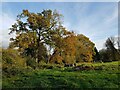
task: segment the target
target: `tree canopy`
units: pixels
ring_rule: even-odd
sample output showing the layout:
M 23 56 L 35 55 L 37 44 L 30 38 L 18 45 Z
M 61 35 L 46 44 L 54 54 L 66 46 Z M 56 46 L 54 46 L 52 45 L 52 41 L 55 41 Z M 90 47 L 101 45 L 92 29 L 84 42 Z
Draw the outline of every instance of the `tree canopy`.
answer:
M 30 12 L 27 10 L 23 10 L 23 12 L 19 15 L 17 17 L 16 23 L 14 23 L 10 29 L 10 34 L 12 33 L 16 33 L 16 37 L 15 38 L 11 38 L 10 48 L 17 47 L 18 47 L 19 52 L 24 55 L 34 58 L 38 63 L 42 60 L 52 63 L 63 64 L 67 64 L 71 63 L 71 64 L 79 62 L 91 62 L 93 61 L 93 57 L 95 54 L 94 50 L 94 46 L 95 44 L 89 40 L 89 38 L 81 34 L 75 34 L 74 32 L 70 31 L 69 31 L 63 26 L 61 21 L 62 15 L 60 14 L 55 10 L 56 11 L 48 10 L 43 10 L 42 12 L 38 13 L 34 13 Z M 53 53 L 50 53 L 51 52 Z

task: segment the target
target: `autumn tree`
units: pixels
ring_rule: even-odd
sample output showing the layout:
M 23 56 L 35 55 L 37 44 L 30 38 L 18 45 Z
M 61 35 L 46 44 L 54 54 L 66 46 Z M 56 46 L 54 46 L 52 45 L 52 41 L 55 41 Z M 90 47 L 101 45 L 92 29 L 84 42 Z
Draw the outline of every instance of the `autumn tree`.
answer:
M 12 38 L 11 41 L 12 41 L 11 45 L 15 47 L 18 47 L 21 52 L 28 50 L 32 50 L 31 51 L 36 54 L 33 55 L 36 57 L 38 64 L 40 61 L 42 56 L 41 53 L 43 48 L 42 48 L 45 44 L 50 45 L 52 45 L 51 37 L 53 32 L 54 34 L 54 30 L 56 30 L 59 26 L 61 22 L 60 23 L 60 19 L 61 15 L 56 11 L 52 12 L 51 10 L 44 10 L 40 13 L 32 13 L 27 10 L 23 10 L 23 12 L 19 15 L 17 16 L 17 20 L 15 24 L 10 28 L 10 34 L 15 32 L 16 34 L 16 38 Z
M 45 10 L 44 10 L 40 13 L 32 13 L 27 10 L 23 10 L 23 12 L 19 15 L 17 16 L 17 20 L 15 24 L 10 28 L 10 34 L 15 33 L 16 33 L 16 37 L 15 38 L 11 38 L 10 48 L 18 47 L 18 49 L 20 52 L 20 53 L 30 57 L 33 58 L 37 59 L 38 64 L 41 60 L 43 60 L 47 59 L 47 62 L 61 64 L 73 64 L 79 62 L 91 62 L 93 61 L 94 51 L 94 43 L 89 40 L 89 38 L 81 34 L 76 34 L 72 31 L 68 31 L 65 27 L 64 28 L 61 22 L 61 16 L 57 11 Z
M 94 43 L 93 43 L 85 36 L 81 34 L 79 35 L 80 34 L 76 35 L 75 33 L 71 32 L 66 32 L 66 33 L 62 38 L 61 40 L 57 39 L 58 40 L 60 41 L 56 42 L 56 44 L 58 47 L 57 46 L 52 56 L 54 57 L 51 60 L 51 62 L 53 62 L 66 64 L 70 65 L 68 64 L 74 64 L 80 62 L 91 62 L 93 61 L 93 57 L 95 53 L 94 52 Z
M 93 56 L 95 55 L 94 48 L 94 43 L 90 41 L 88 37 L 87 37 L 82 34 L 78 34 L 77 37 L 77 39 L 76 50 L 77 48 L 76 53 L 76 62 L 92 62 L 93 60 Z
M 63 60 L 65 64 L 72 64 L 76 63 L 76 58 L 75 60 L 76 54 L 76 35 L 72 32 L 70 33 L 68 34 L 70 35 L 66 35 L 68 36 L 64 38 L 64 42 L 65 42 L 63 50 L 63 56 L 64 60 Z
M 66 38 L 66 37 L 70 36 L 72 32 L 65 30 L 67 29 L 61 26 L 57 29 L 56 30 L 56 31 L 54 35 L 52 37 L 52 42 L 54 43 L 54 47 L 52 48 L 54 48 L 52 56 L 50 58 L 50 62 L 53 63 L 53 62 L 61 64 L 64 62 L 64 58 L 65 54 L 64 56 L 65 52 L 64 54 L 65 51 L 65 48 L 70 48 L 65 46 L 69 44 L 70 45 L 71 45 L 70 42 L 72 41 L 68 40 L 70 41 L 65 40 Z

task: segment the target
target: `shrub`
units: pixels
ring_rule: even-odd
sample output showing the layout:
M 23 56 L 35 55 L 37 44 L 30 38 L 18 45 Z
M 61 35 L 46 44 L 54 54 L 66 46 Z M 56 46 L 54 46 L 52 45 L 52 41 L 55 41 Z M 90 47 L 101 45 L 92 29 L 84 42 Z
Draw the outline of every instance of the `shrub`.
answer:
M 7 49 L 3 49 L 2 52 L 2 72 L 3 76 L 8 76 L 6 77 L 13 75 L 20 74 L 21 73 L 23 68 L 26 66 L 25 59 L 22 58 L 17 51 L 18 50 Z
M 26 65 L 32 67 L 34 70 L 37 66 L 37 63 L 34 58 L 26 57 Z
M 92 66 L 83 64 L 78 66 L 77 65 L 74 69 L 76 70 L 74 71 L 83 70 L 94 70 L 94 67 L 91 65 Z

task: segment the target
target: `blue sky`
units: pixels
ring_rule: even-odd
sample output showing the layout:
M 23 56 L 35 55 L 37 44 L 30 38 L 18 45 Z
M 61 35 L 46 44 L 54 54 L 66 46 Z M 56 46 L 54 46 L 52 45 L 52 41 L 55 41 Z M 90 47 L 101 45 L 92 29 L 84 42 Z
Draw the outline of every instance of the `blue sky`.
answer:
M 64 16 L 63 19 L 63 24 L 68 30 L 72 30 L 78 34 L 83 34 L 90 38 L 90 40 L 94 42 L 96 46 L 99 50 L 103 48 L 104 47 L 103 45 L 106 39 L 111 36 L 117 36 L 118 34 L 118 3 L 116 2 L 73 2 L 75 3 L 67 2 L 45 2 L 47 3 L 39 2 L 34 3 L 32 2 L 27 3 L 23 2 L 18 2 L 14 3 L 10 2 L 5 2 L 7 3 L 2 3 L 2 14 L 0 14 L 0 20 L 1 18 L 3 22 L 0 22 L 1 25 L 2 23 L 2 27 L 0 27 L 0 30 L 2 30 L 2 43 L 4 47 L 7 47 L 9 43 L 9 38 L 12 37 L 8 35 L 9 30 L 8 29 L 15 21 L 17 15 L 21 13 L 23 9 L 27 9 L 31 12 L 40 12 L 44 9 L 50 9 L 55 10 L 55 9 L 61 14 Z

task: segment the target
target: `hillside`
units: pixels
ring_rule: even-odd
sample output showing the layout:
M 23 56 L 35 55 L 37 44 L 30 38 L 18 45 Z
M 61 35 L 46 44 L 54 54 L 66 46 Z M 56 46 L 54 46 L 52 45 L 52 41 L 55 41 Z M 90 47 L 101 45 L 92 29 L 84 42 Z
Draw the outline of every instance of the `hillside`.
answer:
M 44 68 L 44 69 L 33 70 L 29 68 L 27 71 L 23 71 L 22 73 L 15 76 L 7 77 L 3 77 L 3 88 L 23 88 L 21 89 L 28 88 L 62 88 L 82 88 L 82 89 L 89 88 L 118 88 L 118 87 L 120 84 L 120 82 L 118 76 L 120 75 L 120 71 L 118 71 L 118 63 L 120 63 L 120 62 L 110 62 L 108 63 L 96 63 L 92 64 L 88 63 L 78 64 L 76 68 L 71 67 L 60 67 L 62 68 L 56 67 L 54 66 L 51 70 L 49 67 L 49 69 Z M 75 69 L 79 67 L 87 67 L 85 66 L 89 67 L 89 70 L 85 69 L 83 70 L 79 68 L 80 69 Z M 48 66 L 50 67 L 50 65 Z M 120 67 L 120 64 L 119 65 Z

